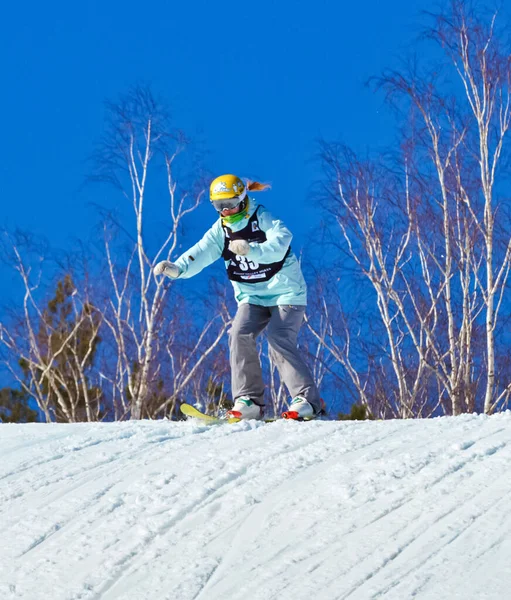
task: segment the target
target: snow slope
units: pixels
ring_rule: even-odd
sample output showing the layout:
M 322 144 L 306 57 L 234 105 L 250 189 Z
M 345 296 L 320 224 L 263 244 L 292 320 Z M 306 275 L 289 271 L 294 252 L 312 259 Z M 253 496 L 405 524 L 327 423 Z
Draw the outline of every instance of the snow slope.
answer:
M 421 421 L 363 422 L 255 423 L 209 426 L 195 423 L 149 422 L 86 425 L 0 425 L 0 599 L 49 600 L 312 600 L 393 598 L 505 600 L 511 598 L 511 416 L 510 412 L 491 417 L 469 416 Z

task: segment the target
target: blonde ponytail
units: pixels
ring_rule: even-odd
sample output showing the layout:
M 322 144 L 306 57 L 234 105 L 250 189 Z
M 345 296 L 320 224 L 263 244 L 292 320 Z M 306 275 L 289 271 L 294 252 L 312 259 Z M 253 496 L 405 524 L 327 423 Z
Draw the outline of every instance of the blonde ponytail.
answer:
M 265 191 L 271 188 L 271 184 L 265 183 L 259 183 L 261 182 L 247 180 L 247 190 L 251 192 L 256 192 Z

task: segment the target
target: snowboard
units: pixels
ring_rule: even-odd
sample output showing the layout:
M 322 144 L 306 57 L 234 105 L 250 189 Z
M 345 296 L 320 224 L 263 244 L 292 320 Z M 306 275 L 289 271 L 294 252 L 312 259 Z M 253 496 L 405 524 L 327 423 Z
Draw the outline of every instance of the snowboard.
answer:
M 180 407 L 181 412 L 188 417 L 196 418 L 208 424 L 235 423 L 240 421 L 242 419 L 234 418 L 221 418 L 205 414 L 200 411 L 193 406 L 185 403 L 182 403 Z
M 208 424 L 236 423 L 241 421 L 242 419 L 230 417 L 231 418 L 222 418 L 204 414 L 193 406 L 183 402 L 180 407 L 181 412 L 188 417 L 196 418 Z M 295 411 L 288 411 L 282 414 L 283 419 L 302 421 L 308 421 L 315 420 L 315 417 L 307 418 L 297 418 Z M 269 418 L 267 419 L 262 419 L 263 422 L 270 423 L 279 419 Z

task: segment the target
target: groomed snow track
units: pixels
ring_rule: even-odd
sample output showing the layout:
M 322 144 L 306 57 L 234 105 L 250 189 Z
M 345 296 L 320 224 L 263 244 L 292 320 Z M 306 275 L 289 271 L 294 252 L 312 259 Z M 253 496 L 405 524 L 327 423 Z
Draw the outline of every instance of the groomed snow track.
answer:
M 504 600 L 511 597 L 511 412 L 490 417 L 468 416 L 420 421 L 356 422 L 277 422 L 208 426 L 192 422 L 150 422 L 62 425 L 0 425 L 0 600 L 328 600 L 353 599 Z

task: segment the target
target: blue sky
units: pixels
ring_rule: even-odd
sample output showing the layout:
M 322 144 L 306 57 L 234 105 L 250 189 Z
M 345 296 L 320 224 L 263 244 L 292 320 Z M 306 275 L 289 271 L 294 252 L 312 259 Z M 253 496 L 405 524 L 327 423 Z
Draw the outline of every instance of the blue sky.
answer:
M 0 21 L 0 49 L 3 64 L 0 112 L 3 116 L 0 160 L 1 226 L 20 227 L 47 237 L 52 244 L 65 247 L 72 237 L 87 237 L 98 217 L 91 203 L 105 201 L 94 188 L 80 188 L 89 170 L 86 161 L 103 129 L 104 100 L 115 98 L 137 82 L 148 83 L 170 103 L 175 124 L 202 141 L 209 152 L 208 166 L 213 173 L 231 172 L 273 182 L 273 191 L 264 200 L 295 232 L 294 248 L 303 248 L 316 221 L 316 210 L 308 198 L 311 184 L 318 177 L 318 167 L 311 162 L 316 138 L 341 139 L 359 149 L 391 143 L 394 122 L 381 97 L 364 86 L 367 78 L 395 65 L 419 31 L 420 11 L 428 6 L 425 0 L 398 0 L 390 4 L 373 0 L 355 3 L 336 0 L 233 2 L 182 1 L 112 2 L 86 2 L 9 3 Z M 216 216 L 203 211 L 192 224 L 191 234 L 198 238 Z M 162 210 L 166 210 L 166 200 L 162 197 Z

